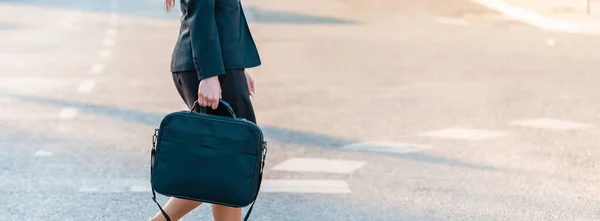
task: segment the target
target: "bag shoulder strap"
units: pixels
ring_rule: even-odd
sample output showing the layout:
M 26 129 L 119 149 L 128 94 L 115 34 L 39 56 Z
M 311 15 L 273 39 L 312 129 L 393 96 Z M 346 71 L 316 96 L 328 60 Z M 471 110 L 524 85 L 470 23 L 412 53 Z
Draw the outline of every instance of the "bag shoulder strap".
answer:
M 152 192 L 153 196 L 152 198 L 155 203 L 156 203 L 162 214 L 164 216 L 167 221 L 171 221 L 170 217 L 168 215 L 163 209 L 159 203 L 157 202 L 156 198 L 156 194 L 154 189 L 152 186 Z
M 254 205 L 256 201 L 256 199 L 255 199 L 247 212 L 245 217 L 244 220 L 244 221 L 248 221 L 248 220 L 253 209 Z M 258 184 L 260 190 L 260 186 L 262 181 L 262 170 L 259 177 L 259 179 Z M 264 168 L 264 164 L 263 162 L 263 166 Z

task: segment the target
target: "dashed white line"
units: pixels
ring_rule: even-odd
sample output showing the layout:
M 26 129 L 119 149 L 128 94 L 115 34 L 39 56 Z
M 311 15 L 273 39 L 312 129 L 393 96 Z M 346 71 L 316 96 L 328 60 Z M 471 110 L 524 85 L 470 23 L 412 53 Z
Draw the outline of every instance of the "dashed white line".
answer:
M 63 108 L 59 114 L 59 118 L 62 119 L 67 120 L 75 118 L 75 117 L 77 114 L 78 110 L 76 108 L 66 107 L 68 108 Z
M 118 33 L 117 29 L 111 28 L 109 29 L 107 29 L 106 34 L 107 37 L 112 37 L 116 36 L 117 32 Z
M 273 167 L 272 170 L 281 171 L 304 172 L 317 172 L 332 173 L 349 174 L 354 172 L 366 164 L 366 162 L 360 161 L 336 160 L 325 159 L 307 158 L 291 158 Z
M 112 26 L 116 26 L 119 21 L 119 15 L 115 13 L 111 13 L 109 16 L 109 25 Z
M 81 12 L 76 12 L 76 13 L 70 16 L 66 19 L 58 23 L 59 27 L 65 28 L 69 28 L 71 27 L 77 22 L 81 20 L 80 17 L 84 14 Z
M 100 188 L 95 186 L 83 186 L 78 189 L 79 192 L 99 192 Z
M 115 45 L 115 40 L 112 38 L 106 38 L 105 40 L 104 38 L 103 45 L 106 47 L 111 47 Z
M 96 82 L 92 80 L 87 80 L 83 82 L 82 82 L 78 88 L 78 92 L 83 93 L 88 93 L 92 91 L 96 84 Z
M 151 186 L 149 185 L 133 185 L 129 187 L 129 191 L 134 192 L 151 192 Z
M 351 190 L 346 182 L 342 180 L 263 180 L 260 192 L 281 193 L 339 193 L 351 193 Z
M 112 50 L 107 48 L 105 48 L 101 50 L 99 54 L 99 59 L 102 60 L 106 60 L 110 58 L 112 54 Z
M 105 66 L 101 64 L 96 64 L 91 68 L 90 72 L 94 74 L 98 74 L 103 72 L 105 68 Z
M 43 150 L 39 150 L 35 152 L 34 155 L 34 156 L 39 157 L 48 157 L 53 156 L 53 153 L 52 152 L 48 152 Z

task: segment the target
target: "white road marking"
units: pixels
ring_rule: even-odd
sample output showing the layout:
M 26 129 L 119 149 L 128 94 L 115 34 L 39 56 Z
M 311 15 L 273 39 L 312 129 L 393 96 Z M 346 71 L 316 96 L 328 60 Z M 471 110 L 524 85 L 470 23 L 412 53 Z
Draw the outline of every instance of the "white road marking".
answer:
M 116 26 L 118 24 L 119 20 L 119 15 L 115 13 L 111 13 L 109 16 L 109 25 L 112 26 Z
M 91 68 L 90 72 L 94 74 L 98 74 L 104 71 L 105 67 L 104 65 L 100 64 L 96 64 Z
M 546 43 L 548 44 L 546 45 L 552 46 L 556 45 L 556 41 L 553 39 L 547 39 Z
M 547 17 L 529 10 L 511 5 L 502 0 L 471 0 L 473 1 L 487 7 L 498 11 L 511 18 L 522 21 L 524 22 L 542 29 L 576 33 L 597 33 L 600 31 L 600 27 L 591 23 L 582 23 L 574 21 L 565 20 L 552 18 L 553 17 Z
M 78 92 L 83 93 L 88 93 L 92 91 L 96 84 L 96 82 L 92 80 L 87 80 L 83 82 L 82 82 L 78 88 Z
M 366 142 L 356 143 L 348 145 L 342 147 L 342 149 L 346 149 L 350 150 L 361 151 L 375 152 L 386 153 L 405 154 L 413 152 L 431 148 L 431 146 L 429 145 L 402 143 L 382 141 L 370 141 Z
M 106 38 L 105 40 L 104 38 L 103 45 L 106 47 L 113 47 L 115 44 L 115 40 L 112 38 Z
M 285 161 L 273 167 L 272 170 L 280 171 L 303 172 L 316 172 L 333 173 L 348 174 L 352 173 L 366 164 L 366 162 L 360 161 L 334 160 L 326 159 L 304 158 L 293 158 Z
M 112 54 L 112 50 L 107 48 L 105 48 L 100 51 L 99 56 L 100 60 L 105 60 L 109 59 Z
M 64 20 L 63 20 L 58 23 L 59 27 L 66 28 L 70 28 L 77 22 L 81 20 L 80 18 L 83 14 L 83 13 L 79 11 L 74 14 L 68 17 Z
M 70 17 L 70 18 L 63 20 L 60 22 L 59 22 L 58 26 L 62 28 L 68 28 L 72 27 L 75 22 L 77 22 L 77 21 L 76 17 Z
M 343 193 L 351 193 L 351 190 L 346 182 L 342 180 L 263 180 L 260 191 L 262 192 L 279 193 L 327 193 L 331 194 L 334 193 L 338 194 Z
M 77 114 L 78 110 L 76 108 L 66 107 L 68 108 L 63 108 L 59 115 L 59 118 L 62 119 L 67 120 L 75 118 L 75 117 Z
M 39 150 L 35 152 L 34 155 L 34 156 L 39 157 L 48 157 L 53 156 L 53 153 L 52 152 L 48 152 L 43 150 Z
M 131 192 L 149 192 L 151 191 L 148 180 L 136 179 L 101 179 L 89 179 L 73 180 L 77 183 L 81 183 L 79 190 L 81 192 L 93 192 L 108 193 Z
M 441 130 L 423 133 L 420 135 L 423 136 L 438 138 L 441 138 L 463 140 L 481 140 L 501 137 L 509 135 L 507 132 L 495 131 L 484 130 L 480 129 L 458 128 L 447 128 Z
M 526 127 L 542 129 L 557 130 L 575 130 L 593 128 L 597 126 L 590 124 L 577 122 L 546 118 L 538 118 L 536 119 L 532 119 L 512 122 L 513 125 L 516 125 Z
M 148 183 L 148 185 L 133 185 L 129 187 L 129 191 L 134 192 L 152 192 L 151 187 Z
M 112 37 L 116 36 L 118 32 L 117 29 L 111 28 L 109 29 L 107 29 L 106 34 L 107 37 Z
M 100 188 L 96 186 L 83 186 L 78 189 L 79 192 L 99 192 Z
M 468 26 L 469 24 L 468 22 L 462 19 L 451 18 L 445 17 L 437 17 L 435 21 L 442 24 L 456 25 L 459 26 Z
M 11 179 L 6 181 L 0 178 L 0 189 L 7 189 L 13 191 L 41 192 L 64 191 L 76 191 L 90 193 L 121 193 L 125 192 L 138 193 L 146 193 L 151 192 L 148 179 L 127 179 L 111 177 L 101 177 L 89 178 L 77 176 L 65 177 L 40 177 L 20 176 L 18 177 L 11 177 Z

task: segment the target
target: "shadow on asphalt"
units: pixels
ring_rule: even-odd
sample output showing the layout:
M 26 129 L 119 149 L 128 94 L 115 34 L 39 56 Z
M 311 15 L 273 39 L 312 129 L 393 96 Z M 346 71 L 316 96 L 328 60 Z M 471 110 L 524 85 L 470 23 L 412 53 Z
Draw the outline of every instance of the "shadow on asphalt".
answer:
M 168 13 L 164 10 L 164 1 L 158 0 L 133 0 L 119 1 L 116 7 L 111 8 L 110 4 L 110 0 L 0 0 L 0 2 L 4 2 L 24 4 L 73 10 L 79 10 L 100 13 L 108 13 L 113 12 L 128 16 L 133 16 L 156 19 L 179 19 L 181 15 L 180 10 L 174 10 Z M 295 24 L 353 24 L 357 23 L 356 21 L 320 16 L 307 15 L 290 12 L 269 10 L 262 9 L 254 6 L 244 6 L 246 16 L 249 22 L 258 23 L 272 23 Z
M 6 96 L 24 101 L 56 106 L 77 108 L 82 111 L 101 115 L 131 123 L 142 124 L 157 127 L 162 119 L 167 113 L 146 112 L 141 110 L 127 109 L 111 106 L 99 105 L 48 98 L 44 98 L 27 95 L 12 94 L 4 91 L 0 91 L 0 96 Z M 307 132 L 292 129 L 269 126 L 261 126 L 266 137 L 275 140 L 285 143 L 328 148 L 340 148 L 343 146 L 359 142 L 359 140 L 354 140 Z M 462 162 L 457 160 L 441 157 L 426 155 L 422 153 L 410 153 L 408 154 L 385 154 L 396 156 L 400 158 L 433 164 L 446 165 L 467 168 L 477 170 L 497 170 L 496 168 Z
M 276 11 L 261 9 L 257 7 L 245 7 L 245 10 L 248 17 L 248 22 L 265 23 L 272 23 L 295 24 L 356 24 L 359 22 L 349 20 L 326 17 L 306 15 L 290 12 Z
M 4 23 L 0 23 L 0 30 L 5 29 L 10 29 L 14 28 L 14 26 L 9 24 Z

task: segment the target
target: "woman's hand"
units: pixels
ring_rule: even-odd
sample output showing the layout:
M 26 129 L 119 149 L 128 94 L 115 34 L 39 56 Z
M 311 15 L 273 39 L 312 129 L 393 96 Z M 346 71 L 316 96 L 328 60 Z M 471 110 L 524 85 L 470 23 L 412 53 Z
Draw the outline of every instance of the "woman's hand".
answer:
M 248 71 L 244 71 L 247 83 L 250 96 L 254 96 L 255 90 L 255 86 L 254 81 L 252 77 L 249 73 Z
M 168 13 L 174 6 L 175 2 L 174 1 L 176 0 L 166 0 L 165 4 L 165 8 Z
M 219 80 L 217 75 L 200 81 L 198 91 L 198 105 L 203 106 L 212 107 L 210 108 L 215 109 L 219 106 L 219 101 L 222 97 L 221 96 L 221 89 Z

